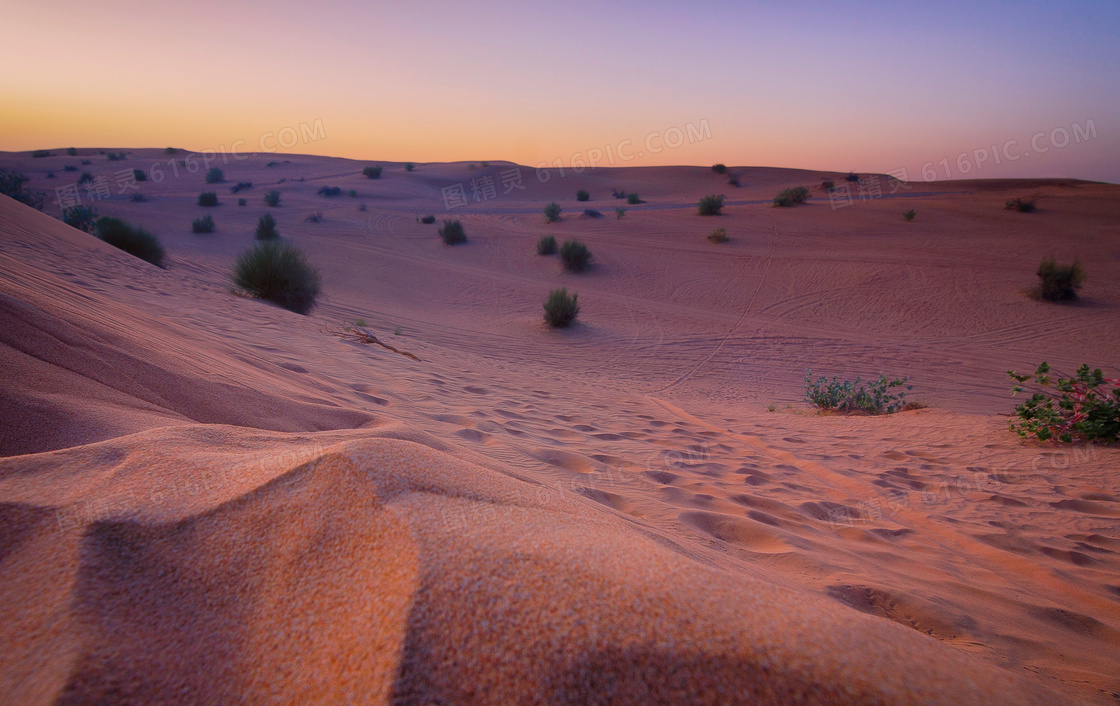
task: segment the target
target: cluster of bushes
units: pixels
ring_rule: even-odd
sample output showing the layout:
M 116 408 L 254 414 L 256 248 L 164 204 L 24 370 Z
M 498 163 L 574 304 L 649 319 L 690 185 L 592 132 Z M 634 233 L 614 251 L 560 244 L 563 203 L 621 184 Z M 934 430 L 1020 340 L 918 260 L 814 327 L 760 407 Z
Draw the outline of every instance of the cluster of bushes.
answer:
M 382 173 L 383 167 L 379 166 L 367 166 L 362 170 L 362 174 L 370 179 L 379 179 Z
M 622 219 L 626 212 L 626 208 L 619 206 L 621 207 L 616 207 L 615 211 L 616 215 L 616 219 Z
M 709 195 L 701 198 L 698 204 L 698 209 L 699 215 L 705 216 L 720 215 L 724 204 L 724 197 L 721 195 Z
M 809 189 L 800 185 L 799 187 L 789 188 L 783 190 L 774 198 L 773 203 L 775 207 L 791 207 L 797 204 L 804 203 L 805 199 L 810 195 Z
M 569 294 L 566 288 L 551 290 L 543 305 L 545 322 L 552 328 L 567 328 L 573 324 L 579 312 L 578 295 L 573 293 Z
M 562 209 L 559 204 L 555 202 L 551 202 L 543 208 L 543 213 L 545 217 L 546 223 L 560 222 Z
M 643 203 L 638 194 L 636 193 L 628 193 L 617 188 L 612 190 L 612 197 L 623 200 L 632 205 Z
M 225 181 L 224 174 L 220 168 L 214 167 L 209 169 L 205 176 L 205 183 L 212 184 L 221 183 Z
M 13 199 L 39 210 L 43 208 L 45 197 L 45 193 L 32 189 L 28 185 L 29 179 L 23 174 L 12 170 L 0 169 L 0 193 Z
M 1050 366 L 1043 361 L 1032 375 L 1020 375 L 1010 370 L 1007 374 L 1017 382 L 1013 387 L 1013 395 L 1023 391 L 1022 384 L 1034 381 L 1036 389 L 1031 398 L 1017 406 L 1008 426 L 1023 439 L 1032 435 L 1041 441 L 1120 441 L 1120 379 L 1106 379 L 1099 368 L 1092 370 L 1083 363 L 1073 376 L 1053 378 Z
M 97 237 L 109 244 L 161 268 L 163 267 L 164 250 L 156 237 L 144 229 L 131 225 L 120 219 L 109 217 L 100 217 L 96 223 Z
M 215 229 L 215 223 L 211 215 L 207 215 L 200 218 L 194 219 L 192 222 L 192 232 L 197 233 L 213 233 Z
M 731 174 L 728 178 L 728 185 L 738 188 L 741 186 L 739 176 L 735 174 Z
M 216 192 L 201 192 L 198 198 L 198 205 L 205 207 L 215 207 L 219 205 L 219 200 Z
M 306 314 L 313 308 L 321 287 L 320 274 L 308 262 L 305 256 L 291 245 L 283 242 L 268 241 L 257 243 L 254 248 L 242 254 L 235 263 L 233 279 L 236 286 L 257 298 L 270 301 L 296 313 Z
M 865 385 L 861 385 L 861 379 L 857 377 L 854 381 L 839 381 L 836 376 L 829 380 L 822 376 L 814 380 L 809 370 L 804 378 L 806 400 L 822 410 L 846 413 L 889 414 L 902 410 L 906 407 L 905 398 L 906 392 L 891 394 L 890 389 L 905 387 L 912 390 L 912 385 L 906 385 L 907 378 L 890 379 L 883 375 Z
M 78 184 L 91 183 L 93 182 L 93 175 L 88 171 L 83 171 L 79 177 L 77 182 Z
M 835 185 L 834 181 L 830 180 L 823 180 L 820 188 L 826 192 L 831 192 L 835 189 Z
M 603 215 L 600 211 L 593 209 L 585 209 L 582 214 L 583 218 L 597 219 L 601 219 Z
M 450 245 L 465 243 L 467 239 L 464 228 L 459 220 L 445 220 L 443 224 L 438 230 L 438 234 L 445 244 Z
M 323 186 L 317 191 L 318 195 L 328 197 L 337 197 L 342 194 L 342 190 L 340 187 L 332 186 Z

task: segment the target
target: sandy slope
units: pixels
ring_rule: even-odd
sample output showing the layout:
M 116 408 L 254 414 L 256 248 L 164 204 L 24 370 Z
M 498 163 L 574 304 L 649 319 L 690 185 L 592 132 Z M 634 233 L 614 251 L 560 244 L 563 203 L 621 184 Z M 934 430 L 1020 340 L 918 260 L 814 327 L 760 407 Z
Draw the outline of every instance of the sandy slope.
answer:
M 140 185 L 151 201 L 132 204 L 125 193 L 97 206 L 157 231 L 169 252 L 169 270 L 159 270 L 8 200 L 0 204 L 0 353 L 6 382 L 0 404 L 0 578 L 3 699 L 11 702 L 265 698 L 467 701 L 728 698 L 951 701 L 1084 699 L 1108 702 L 1120 689 L 1120 483 L 1116 448 L 1054 449 L 1024 445 L 1006 431 L 1007 367 L 1115 363 L 1120 288 L 1117 187 L 1079 183 L 938 183 L 834 210 L 822 196 L 794 210 L 760 204 L 784 186 L 819 183 L 821 174 L 743 168 L 739 190 L 705 169 L 609 169 L 541 181 L 523 167 L 525 190 L 502 194 L 500 173 L 512 166 L 420 165 L 413 174 L 389 164 L 381 181 L 366 180 L 344 159 L 263 156 L 224 166 L 228 180 L 254 183 L 245 208 L 222 188 L 215 235 L 189 233 L 202 174 Z M 229 293 L 228 264 L 251 240 L 264 189 L 284 192 L 279 228 L 324 272 L 325 297 L 312 317 L 302 317 Z M 931 408 L 884 418 L 821 417 L 804 412 L 800 381 L 807 367 L 827 374 L 907 374 Z M 1022 296 L 1040 256 L 1079 254 L 1091 273 L 1081 306 L 1053 308 Z M 588 242 L 597 266 L 585 275 L 568 275 L 532 247 L 547 232 Z M 544 293 L 561 284 L 580 292 L 583 324 L 568 333 L 548 332 L 538 318 Z M 323 326 L 359 317 L 420 362 L 323 334 Z M 448 212 L 440 188 L 492 176 L 500 196 Z M 462 217 L 471 242 L 449 249 L 416 216 Z M 728 194 L 726 216 L 700 219 L 690 205 L 711 191 Z M 639 192 L 647 202 L 615 219 L 611 187 Z M 41 178 L 67 158 L 0 160 Z M 1006 213 L 1003 199 L 1042 193 L 1037 214 Z M 563 223 L 544 225 L 539 207 L 555 198 L 567 209 Z M 124 166 L 145 168 L 164 154 L 138 150 Z M 358 198 L 316 196 L 322 184 L 358 190 Z M 716 225 L 727 227 L 733 241 L 717 247 L 703 238 Z M 578 188 L 593 192 L 590 204 L 575 203 Z

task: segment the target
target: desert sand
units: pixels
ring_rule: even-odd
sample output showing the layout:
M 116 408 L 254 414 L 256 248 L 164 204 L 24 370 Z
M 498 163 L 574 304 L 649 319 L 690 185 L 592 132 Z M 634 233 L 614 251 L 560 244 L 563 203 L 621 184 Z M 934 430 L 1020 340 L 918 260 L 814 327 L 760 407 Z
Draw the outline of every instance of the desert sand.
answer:
M 0 196 L 0 700 L 4 703 L 791 703 L 1114 703 L 1120 693 L 1120 448 L 1027 444 L 1009 431 L 1010 368 L 1104 366 L 1115 377 L 1120 323 L 1120 186 L 1071 181 L 883 183 L 883 195 L 834 209 L 818 184 L 841 174 L 737 166 L 739 189 L 704 167 L 598 169 L 542 180 L 522 166 L 523 188 L 504 193 L 501 174 L 516 164 L 385 164 L 381 180 L 363 178 L 362 163 L 322 157 L 260 154 L 222 164 L 228 184 L 204 187 L 202 170 L 137 185 L 149 200 L 136 204 L 116 188 L 93 205 L 156 233 L 169 253 L 161 270 L 61 223 L 53 203 L 41 213 Z M 324 277 L 319 306 L 306 317 L 231 292 L 230 269 L 266 210 Z M 876 418 L 817 415 L 802 398 L 806 369 L 832 376 L 907 376 L 924 408 Z M 1040 258 L 1080 258 L 1090 275 L 1077 305 L 1048 305 L 1025 296 Z M 2 153 L 0 166 L 20 169 L 44 192 L 72 182 L 71 157 Z M 590 272 L 572 275 L 533 247 L 546 234 L 585 241 L 595 256 Z M 541 300 L 560 285 L 580 294 L 578 326 L 555 332 L 541 322 Z M 97 174 L 167 162 L 162 150 L 134 150 L 120 163 L 83 149 Z M 324 330 L 357 320 L 414 359 L 331 335 Z M 792 209 L 771 208 L 776 191 L 797 184 L 813 188 L 811 201 Z M 435 234 L 440 219 L 461 217 L 470 242 L 449 248 Z M 722 217 L 698 217 L 695 202 L 710 192 L 728 197 Z M 447 210 L 442 188 L 464 183 L 469 204 Z M 1036 196 L 1038 213 L 1004 211 L 1005 199 Z M 497 195 L 474 201 L 468 183 L 488 175 Z M 641 194 L 618 220 L 612 187 Z M 565 208 L 563 221 L 546 225 L 540 209 L 554 199 Z M 215 233 L 192 234 L 191 219 L 211 213 Z M 200 190 L 217 190 L 221 206 L 197 207 Z M 705 240 L 715 226 L 727 228 L 728 244 Z M 283 204 L 270 210 L 261 198 L 275 187 Z M 316 195 L 323 185 L 344 189 L 336 199 Z M 227 187 L 242 180 L 255 186 L 234 196 Z

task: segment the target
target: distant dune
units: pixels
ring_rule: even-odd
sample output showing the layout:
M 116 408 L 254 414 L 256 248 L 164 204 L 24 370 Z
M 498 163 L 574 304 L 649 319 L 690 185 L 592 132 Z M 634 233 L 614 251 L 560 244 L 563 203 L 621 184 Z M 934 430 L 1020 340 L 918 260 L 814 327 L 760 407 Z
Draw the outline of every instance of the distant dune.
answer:
M 731 166 L 740 184 L 700 166 L 540 172 L 505 162 L 404 165 L 264 153 L 215 161 L 226 181 L 206 185 L 199 155 L 134 149 L 120 162 L 83 148 L 79 157 L 0 153 L 0 167 L 19 169 L 49 198 L 44 214 L 0 196 L 0 651 L 0 702 L 11 703 L 401 702 L 406 703 L 1113 703 L 1120 688 L 1120 451 L 1113 446 L 1046 447 L 1022 442 L 1006 428 L 1012 405 L 1007 368 L 1120 366 L 1120 187 L 1067 180 L 901 183 L 887 177 Z M 319 305 L 306 317 L 233 292 L 229 272 L 264 212 L 323 275 Z M 816 415 L 802 399 L 805 370 L 832 376 L 908 376 L 925 408 L 887 416 Z M 155 233 L 168 253 L 162 270 L 57 221 L 60 192 Z M 1089 276 L 1077 305 L 1049 305 L 1026 296 L 1041 257 L 1080 258 Z M 534 246 L 545 235 L 585 242 L 594 254 L 590 271 L 570 274 Z M 540 302 L 556 287 L 577 291 L 582 312 L 571 330 L 546 328 Z M 407 356 L 331 335 L 327 329 L 358 322 Z M 450 248 L 435 235 L 441 221 L 460 218 L 469 241 Z M 799 185 L 811 189 L 806 205 L 772 208 L 775 193 Z M 709 193 L 726 197 L 722 216 L 699 217 L 695 203 Z M 1037 213 L 1002 208 L 1009 197 L 1036 198 Z M 560 222 L 546 224 L 541 209 L 552 200 L 564 208 Z M 192 233 L 191 221 L 209 214 L 214 233 Z M 201 190 L 217 192 L 218 207 L 197 206 Z M 714 227 L 727 228 L 728 243 L 707 241 Z M 367 164 L 384 167 L 378 180 L 360 174 Z M 274 188 L 283 196 L 275 209 L 262 200 Z M 824 179 L 849 189 L 829 198 Z M 82 170 L 104 183 L 76 185 Z

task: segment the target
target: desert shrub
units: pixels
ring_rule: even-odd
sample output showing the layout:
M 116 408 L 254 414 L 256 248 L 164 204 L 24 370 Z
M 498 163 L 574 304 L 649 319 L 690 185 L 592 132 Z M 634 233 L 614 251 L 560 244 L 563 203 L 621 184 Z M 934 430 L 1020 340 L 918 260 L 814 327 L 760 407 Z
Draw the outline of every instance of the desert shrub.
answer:
M 358 194 L 356 190 L 351 189 L 348 193 L 351 198 L 356 198 Z
M 169 147 L 164 148 L 164 154 L 168 155 L 172 155 L 176 154 L 180 151 L 179 148 Z
M 615 211 L 616 215 L 616 219 L 622 219 L 626 212 L 626 209 L 623 207 L 616 207 Z
M 194 219 L 192 222 L 192 232 L 197 233 L 213 233 L 215 229 L 215 224 L 212 216 L 207 215 L 200 218 Z
M 136 182 L 142 182 L 147 181 L 147 173 L 140 169 L 133 169 L 133 176 Z
M 479 165 L 483 168 L 489 168 L 490 164 L 488 161 L 482 161 Z
M 428 215 L 421 218 L 421 223 L 426 224 L 433 224 L 436 219 L 434 215 Z
M 43 208 L 45 196 L 42 192 L 31 189 L 28 185 L 29 179 L 22 173 L 6 169 L 0 169 L 0 193 L 13 199 L 39 210 Z
M 831 192 L 835 187 L 834 181 L 830 180 L 823 180 L 821 186 L 822 189 L 827 192 Z
M 723 243 L 728 241 L 729 237 L 727 234 L 726 228 L 720 227 L 713 230 L 707 237 L 708 240 L 714 243 Z
M 739 176 L 735 174 L 731 174 L 728 178 L 728 184 L 734 187 L 739 188 L 741 185 Z
M 848 182 L 854 183 L 858 183 L 860 179 L 859 175 L 851 171 L 845 178 Z
M 699 215 L 707 216 L 720 215 L 724 204 L 724 197 L 721 195 L 709 195 L 701 198 L 698 204 L 698 209 Z
M 382 173 L 383 167 L 379 166 L 368 166 L 363 169 L 362 174 L 370 179 L 379 179 Z
M 467 242 L 467 238 L 464 229 L 460 221 L 456 220 L 445 220 L 443 224 L 438 230 L 438 234 L 445 244 L 450 245 L 454 245 Z
M 97 213 L 95 209 L 87 206 L 78 205 L 71 207 L 62 209 L 62 218 L 63 222 L 70 226 L 89 233 L 95 233 L 97 226 Z
M 128 155 L 124 152 L 118 152 L 116 153 L 112 152 L 108 152 L 106 156 L 109 161 L 123 161 Z
M 916 217 L 916 211 L 913 209 L 909 209 L 903 213 L 904 219 L 908 222 L 913 221 Z
M 210 184 L 221 183 L 225 181 L 223 172 L 219 167 L 214 167 L 209 169 L 205 176 L 205 183 Z
M 131 195 L 130 201 L 134 203 L 140 203 L 148 201 L 148 198 L 143 193 L 137 192 Z
M 727 168 L 723 163 L 718 163 L 712 166 L 712 171 L 718 174 L 722 175 L 727 172 Z
M 1005 202 L 1005 209 L 1025 213 L 1031 213 L 1036 211 L 1036 205 L 1033 199 L 1014 198 Z
M 119 218 L 105 217 L 100 217 L 96 223 L 97 236 L 105 242 L 124 251 L 159 267 L 163 267 L 164 250 L 155 236 L 144 229 L 130 225 Z
M 276 207 L 280 205 L 281 199 L 281 192 L 275 190 L 271 190 L 265 194 L 264 199 L 265 203 L 272 207 Z
M 230 188 L 231 193 L 236 194 L 242 191 L 246 190 L 251 189 L 253 185 L 252 182 L 239 182 Z
M 1077 299 L 1077 290 L 1083 285 L 1085 278 L 1085 273 L 1078 260 L 1068 264 L 1059 264 L 1051 257 L 1041 262 L 1036 273 L 1040 280 L 1037 292 L 1040 298 L 1049 301 L 1064 301 Z
M 592 256 L 588 248 L 581 242 L 577 240 L 568 240 L 559 248 L 559 254 L 562 262 L 565 269 L 574 272 L 581 272 L 585 270 L 589 267 Z
M 259 218 L 255 233 L 256 240 L 272 240 L 278 238 L 277 223 L 271 214 L 266 213 Z
M 805 187 L 786 188 L 778 194 L 773 201 L 775 207 L 791 207 L 797 204 L 804 203 L 805 199 L 809 196 L 809 190 Z
M 77 156 L 78 152 L 76 148 L 75 147 L 74 147 L 67 148 L 66 153 L 69 156 Z
M 847 413 L 888 414 L 903 410 L 906 392 L 902 391 L 896 394 L 890 394 L 891 389 L 905 386 L 907 390 L 913 389 L 911 385 L 906 385 L 907 378 L 890 379 L 881 374 L 877 379 L 870 381 L 867 386 L 861 385 L 861 379 L 857 377 L 854 381 L 840 381 L 835 377 L 829 380 L 822 376 L 814 380 L 809 370 L 804 379 L 805 384 L 806 400 L 823 410 Z
M 313 223 L 320 223 L 323 219 L 323 215 L 322 211 L 316 211 L 306 216 L 305 221 Z
M 477 167 L 478 166 L 474 163 L 470 163 L 468 166 L 468 170 L 475 170 Z
M 550 327 L 557 328 L 567 328 L 573 324 L 579 312 L 578 295 L 574 293 L 570 295 L 565 288 L 550 290 L 549 296 L 543 304 L 545 320 Z
M 80 162 L 82 166 L 87 166 L 93 163 L 88 159 L 82 159 Z
M 407 172 L 411 172 L 415 169 L 415 165 L 412 163 L 407 163 L 403 166 Z
M 49 179 L 56 179 L 55 172 L 51 171 L 46 174 L 46 178 Z
M 603 215 L 600 211 L 593 209 L 584 209 L 582 216 L 586 218 L 599 219 L 603 217 Z
M 588 201 L 590 199 L 590 195 L 588 191 L 582 189 L 577 191 L 576 195 L 577 201 L 584 202 Z
M 1019 375 L 1009 370 L 1008 375 L 1014 379 L 1013 395 L 1023 391 L 1022 383 L 1033 382 L 1037 389 L 1028 400 L 1017 406 L 1009 423 L 1010 429 L 1023 438 L 1033 435 L 1041 441 L 1120 441 L 1120 379 L 1106 379 L 1099 368 L 1090 371 L 1088 365 L 1082 364 L 1073 376 L 1052 378 L 1050 365 L 1043 361 L 1033 375 Z
M 358 211 L 361 212 L 366 212 L 367 210 L 367 205 L 364 201 L 359 204 Z M 434 215 L 433 217 L 433 223 L 434 221 Z
M 562 209 L 559 204 L 555 202 L 552 202 L 544 207 L 543 212 L 547 224 L 548 223 L 557 222 L 561 220 Z
M 214 207 L 219 204 L 218 195 L 214 192 L 201 192 L 198 198 L 198 205 L 205 207 Z
M 247 199 L 245 198 L 239 198 L 237 202 L 239 207 L 240 206 L 246 206 L 247 204 Z
M 43 158 L 55 156 L 48 150 L 36 150 L 31 153 L 31 158 Z
M 626 192 L 616 188 L 612 188 L 612 197 L 618 199 L 625 199 L 627 196 Z
M 637 205 L 643 203 L 643 202 L 637 193 L 630 193 L 626 195 L 627 203 L 631 205 Z
M 83 171 L 78 180 L 77 184 L 89 183 L 93 183 L 93 175 L 88 171 Z
M 74 172 L 78 170 L 78 168 L 72 165 L 64 165 L 63 170 L 66 172 Z
M 308 263 L 303 253 L 286 243 L 276 242 L 262 242 L 239 257 L 234 267 L 234 284 L 257 298 L 273 302 L 284 308 L 300 314 L 307 314 L 313 307 L 321 285 L 319 273 Z
M 328 198 L 333 197 L 337 197 L 341 195 L 342 191 L 340 187 L 332 186 L 323 186 L 318 190 L 317 194 Z
M 542 237 L 537 243 L 536 250 L 538 255 L 551 255 L 557 253 L 558 249 L 556 238 L 551 235 Z

